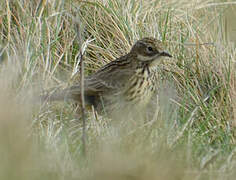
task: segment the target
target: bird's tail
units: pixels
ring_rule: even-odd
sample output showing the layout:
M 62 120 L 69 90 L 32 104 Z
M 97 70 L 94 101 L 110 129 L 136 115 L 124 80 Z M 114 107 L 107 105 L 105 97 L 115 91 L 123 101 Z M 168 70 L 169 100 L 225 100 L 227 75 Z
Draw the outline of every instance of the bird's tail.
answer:
M 43 101 L 51 101 L 49 102 L 56 101 L 71 101 L 75 100 L 75 95 L 71 93 L 70 89 L 63 89 L 65 90 L 56 91 L 48 93 L 45 94 L 40 96 L 40 100 Z

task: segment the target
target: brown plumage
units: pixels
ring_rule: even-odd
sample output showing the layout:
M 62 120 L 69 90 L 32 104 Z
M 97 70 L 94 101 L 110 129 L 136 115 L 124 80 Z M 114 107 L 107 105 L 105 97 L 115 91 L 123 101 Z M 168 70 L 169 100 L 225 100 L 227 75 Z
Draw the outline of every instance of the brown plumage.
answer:
M 109 63 L 90 76 L 86 77 L 84 82 L 85 102 L 87 105 L 94 106 L 96 110 L 101 111 L 104 107 L 111 106 L 115 104 L 120 101 L 128 103 L 135 106 L 142 106 L 146 105 L 149 101 L 156 87 L 157 77 L 156 64 L 162 56 L 173 57 L 162 48 L 162 42 L 154 38 L 144 38 L 136 42 L 129 53 Z M 73 100 L 79 102 L 80 98 L 80 87 L 79 83 L 59 92 L 54 93 L 43 97 L 51 101 L 60 100 Z

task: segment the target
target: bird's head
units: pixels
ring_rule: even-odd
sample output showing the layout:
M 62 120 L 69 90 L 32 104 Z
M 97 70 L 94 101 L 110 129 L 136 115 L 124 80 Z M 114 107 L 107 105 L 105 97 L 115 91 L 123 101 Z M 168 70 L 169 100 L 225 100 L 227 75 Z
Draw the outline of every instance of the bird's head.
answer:
M 135 54 L 137 58 L 139 61 L 148 62 L 152 63 L 152 62 L 157 60 L 164 56 L 171 57 L 173 56 L 171 55 L 166 51 L 164 49 L 161 41 L 154 38 L 148 37 L 149 38 L 144 38 L 140 40 L 137 41 L 132 48 L 130 53 Z

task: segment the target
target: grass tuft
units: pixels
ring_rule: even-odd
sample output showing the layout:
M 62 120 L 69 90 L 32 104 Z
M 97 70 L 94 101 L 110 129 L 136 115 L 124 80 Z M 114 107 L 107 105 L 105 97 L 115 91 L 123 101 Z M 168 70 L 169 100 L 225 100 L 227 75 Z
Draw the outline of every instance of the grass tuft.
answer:
M 164 1 L 156 0 L 144 1 L 124 0 L 56 1 L 36 0 L 14 1 L 5 0 L 1 3 L 0 12 L 0 131 L 0 150 L 2 155 L 0 179 L 123 179 L 133 179 L 137 180 L 152 179 L 234 179 L 236 163 L 235 154 L 236 96 L 236 75 L 235 62 L 236 52 L 233 44 L 225 40 L 226 33 L 224 27 L 224 14 L 229 6 L 234 6 L 234 2 L 210 0 L 188 1 L 184 0 L 178 1 L 172 0 Z M 160 66 L 160 89 L 158 98 L 154 97 L 154 104 L 158 101 L 159 106 L 152 106 L 144 118 L 132 119 L 121 115 L 114 121 L 104 116 L 97 115 L 92 111 L 87 113 L 87 157 L 82 156 L 82 124 L 78 118 L 75 107 L 70 103 L 41 104 L 37 98 L 40 93 L 53 87 L 64 88 L 79 80 L 77 56 L 81 47 L 76 37 L 77 33 L 81 34 L 86 45 L 84 58 L 85 66 L 85 75 L 89 75 L 105 64 L 128 52 L 135 41 L 143 37 L 152 36 L 161 39 L 174 57 L 168 61 L 164 61 Z M 79 33 L 77 26 L 81 27 Z

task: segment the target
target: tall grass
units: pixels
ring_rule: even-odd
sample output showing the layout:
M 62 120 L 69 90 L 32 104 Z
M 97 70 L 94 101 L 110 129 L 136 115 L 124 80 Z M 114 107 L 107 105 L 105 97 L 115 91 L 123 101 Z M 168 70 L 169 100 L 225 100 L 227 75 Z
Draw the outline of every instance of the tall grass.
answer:
M 206 0 L 193 1 L 159 0 L 142 1 L 126 0 L 102 0 L 80 1 L 67 0 L 59 1 L 33 0 L 17 1 L 1 0 L 0 15 L 0 63 L 0 99 L 0 130 L 1 134 L 0 143 L 0 150 L 2 155 L 1 172 L 1 179 L 122 179 L 234 179 L 235 175 L 234 171 L 236 162 L 235 155 L 236 150 L 234 133 L 236 117 L 236 100 L 235 47 L 225 40 L 223 24 L 224 20 L 224 12 L 233 2 Z M 159 67 L 161 76 L 158 97 L 153 99 L 155 106 L 151 106 L 146 118 L 128 119 L 121 115 L 115 121 L 91 111 L 87 111 L 87 156 L 83 157 L 81 140 L 82 132 L 82 124 L 72 103 L 40 103 L 37 98 L 40 93 L 51 88 L 62 88 L 79 81 L 78 64 L 78 55 L 80 46 L 75 37 L 79 26 L 84 41 L 90 40 L 86 48 L 85 59 L 85 75 L 90 74 L 105 64 L 128 52 L 135 41 L 145 36 L 153 36 L 162 40 L 174 58 L 163 62 Z

